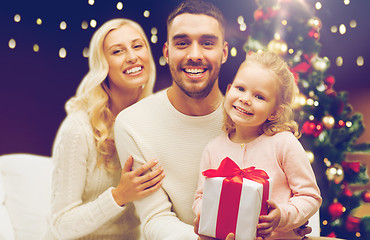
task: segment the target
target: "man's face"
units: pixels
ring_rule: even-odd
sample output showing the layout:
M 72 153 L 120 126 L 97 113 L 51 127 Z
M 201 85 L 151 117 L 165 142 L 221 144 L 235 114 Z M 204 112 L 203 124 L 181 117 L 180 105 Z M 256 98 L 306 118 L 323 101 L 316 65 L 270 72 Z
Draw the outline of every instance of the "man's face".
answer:
M 194 14 L 185 13 L 175 17 L 168 29 L 168 39 L 163 48 L 163 53 L 169 66 L 174 83 L 172 87 L 178 87 L 188 96 L 194 98 L 204 98 L 208 95 L 217 81 L 221 65 L 227 60 L 228 48 L 228 44 L 224 41 L 223 36 L 222 29 L 218 21 L 214 18 L 206 15 Z

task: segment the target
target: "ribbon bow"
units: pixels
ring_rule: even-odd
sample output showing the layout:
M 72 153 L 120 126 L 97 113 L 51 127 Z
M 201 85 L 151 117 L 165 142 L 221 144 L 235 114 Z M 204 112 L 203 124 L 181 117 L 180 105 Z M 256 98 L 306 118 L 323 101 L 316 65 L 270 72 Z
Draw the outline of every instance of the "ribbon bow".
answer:
M 225 177 L 222 184 L 222 189 L 220 197 L 219 207 L 217 219 L 216 237 L 224 239 L 228 233 L 232 232 L 235 233 L 240 200 L 243 181 L 244 178 L 263 184 L 263 188 L 261 212 L 260 215 L 267 215 L 268 211 L 267 201 L 269 192 L 269 183 L 268 181 L 269 177 L 265 171 L 260 169 L 256 169 L 254 166 L 242 169 L 232 160 L 227 157 L 221 161 L 221 163 L 218 169 L 209 169 L 202 172 L 203 175 L 208 178 L 219 177 Z

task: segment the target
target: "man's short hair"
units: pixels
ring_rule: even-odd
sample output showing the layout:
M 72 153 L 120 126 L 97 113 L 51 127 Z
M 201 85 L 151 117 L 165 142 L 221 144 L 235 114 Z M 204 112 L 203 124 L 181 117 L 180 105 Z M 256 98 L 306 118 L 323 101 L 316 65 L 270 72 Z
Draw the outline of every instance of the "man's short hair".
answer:
M 219 23 L 222 29 L 222 33 L 225 34 L 225 19 L 222 13 L 219 8 L 218 8 L 209 2 L 201 0 L 185 0 L 176 8 L 170 13 L 167 19 L 167 32 L 169 29 L 169 27 L 175 17 L 182 14 L 186 13 L 193 14 L 200 14 L 209 16 L 215 18 Z

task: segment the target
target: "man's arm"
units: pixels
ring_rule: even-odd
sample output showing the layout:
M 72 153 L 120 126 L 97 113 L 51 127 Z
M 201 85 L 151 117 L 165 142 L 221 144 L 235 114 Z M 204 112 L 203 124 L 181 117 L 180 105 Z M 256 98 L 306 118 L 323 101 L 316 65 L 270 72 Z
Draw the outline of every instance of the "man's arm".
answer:
M 141 221 L 141 226 L 145 238 L 153 240 L 158 239 L 197 239 L 197 235 L 193 232 L 193 226 L 180 221 L 177 217 L 175 213 L 171 211 L 172 205 L 163 187 L 160 188 L 160 189 L 147 197 L 134 202 L 137 213 Z M 121 166 L 123 166 L 128 156 L 132 155 L 134 159 L 133 169 L 136 169 L 151 159 L 146 159 L 140 148 L 140 139 L 135 139 L 134 131 L 125 125 L 124 121 L 121 121 L 119 115 L 116 120 L 114 129 L 116 149 L 121 162 Z M 163 172 L 167 172 L 165 168 Z

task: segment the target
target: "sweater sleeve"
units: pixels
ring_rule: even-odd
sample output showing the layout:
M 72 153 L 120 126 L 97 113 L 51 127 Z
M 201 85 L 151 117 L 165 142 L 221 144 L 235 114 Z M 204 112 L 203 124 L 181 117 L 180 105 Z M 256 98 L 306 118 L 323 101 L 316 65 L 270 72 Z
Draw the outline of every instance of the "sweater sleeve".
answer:
M 320 207 L 322 200 L 318 186 L 317 187 L 315 176 L 306 154 L 300 142 L 291 134 L 284 136 L 284 139 L 278 142 L 285 142 L 284 146 L 279 146 L 281 150 L 279 158 L 281 161 L 282 168 L 285 173 L 292 195 L 287 203 L 278 205 L 281 211 L 281 219 L 277 229 L 275 230 L 285 232 L 299 227 L 305 223 Z
M 95 200 L 90 202 L 84 203 L 82 197 L 85 187 L 88 157 L 89 153 L 89 142 L 87 138 L 90 136 L 87 132 L 90 128 L 82 124 L 86 123 L 75 117 L 67 117 L 60 127 L 54 144 L 53 157 L 55 168 L 53 173 L 52 190 L 51 228 L 54 235 L 59 239 L 75 239 L 90 234 L 96 230 L 109 220 L 121 213 L 124 209 L 117 205 L 111 193 L 112 188 L 109 188 L 104 192 Z
M 181 221 L 171 209 L 172 205 L 164 189 L 160 188 L 159 190 L 144 198 L 134 202 L 137 213 L 141 221 L 142 232 L 146 239 L 154 240 L 161 239 L 159 240 L 186 239 L 197 239 L 197 235 L 195 234 L 192 226 Z M 134 158 L 134 163 L 133 170 L 150 160 L 145 158 L 142 153 L 140 147 L 140 140 L 133 137 L 133 132 L 118 115 L 115 122 L 114 130 L 116 147 L 121 164 L 122 167 L 130 155 Z

